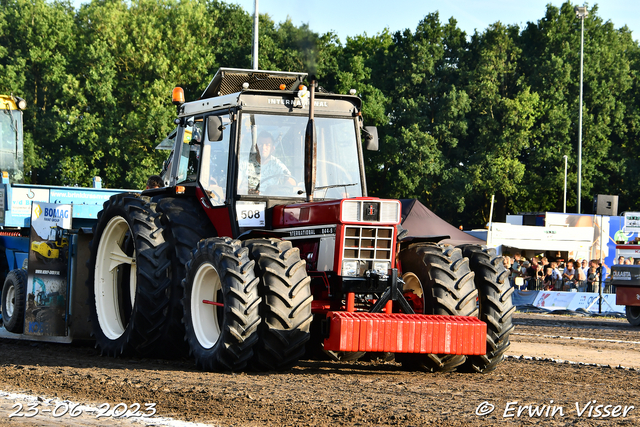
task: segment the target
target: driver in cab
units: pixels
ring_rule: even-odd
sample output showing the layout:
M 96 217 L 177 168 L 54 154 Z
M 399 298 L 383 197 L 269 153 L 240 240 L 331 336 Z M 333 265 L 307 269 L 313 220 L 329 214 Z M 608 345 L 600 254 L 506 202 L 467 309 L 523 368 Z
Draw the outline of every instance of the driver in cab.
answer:
M 284 185 L 296 186 L 297 182 L 293 179 L 289 170 L 283 162 L 273 155 L 275 145 L 273 137 L 269 132 L 263 131 L 258 135 L 257 142 L 257 148 L 258 152 L 256 158 L 257 162 L 253 163 L 253 167 L 249 167 L 249 194 L 264 194 L 268 187 Z

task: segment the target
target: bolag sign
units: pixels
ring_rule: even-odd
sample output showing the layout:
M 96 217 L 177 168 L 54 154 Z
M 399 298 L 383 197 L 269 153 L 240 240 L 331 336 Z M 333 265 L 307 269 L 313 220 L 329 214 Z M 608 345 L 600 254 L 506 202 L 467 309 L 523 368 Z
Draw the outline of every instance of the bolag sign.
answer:
M 72 217 L 72 205 L 62 205 L 49 203 L 33 202 L 31 213 L 31 230 L 30 237 L 26 304 L 24 333 L 28 335 L 45 336 L 67 336 L 66 311 L 68 299 L 68 282 L 67 278 L 69 254 L 69 242 L 67 230 L 71 229 Z

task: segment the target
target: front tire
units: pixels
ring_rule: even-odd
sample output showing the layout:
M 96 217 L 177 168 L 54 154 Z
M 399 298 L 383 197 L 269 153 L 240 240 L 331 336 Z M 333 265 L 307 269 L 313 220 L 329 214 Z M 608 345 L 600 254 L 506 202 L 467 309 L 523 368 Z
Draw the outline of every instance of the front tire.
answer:
M 16 269 L 8 273 L 4 282 L 2 292 L 2 318 L 5 329 L 10 332 L 21 334 L 24 329 L 24 321 L 26 302 L 27 272 L 21 269 Z
M 259 306 L 261 300 L 258 294 L 258 280 L 255 276 L 253 268 L 254 262 L 249 260 L 247 248 L 241 248 L 240 242 L 227 238 L 210 238 L 199 242 L 197 247 L 186 267 L 186 276 L 182 283 L 184 288 L 184 321 L 189 347 L 199 368 L 208 371 L 236 371 L 244 369 L 253 355 L 253 348 L 258 340 L 258 327 L 260 323 Z
M 312 298 L 310 286 L 310 279 L 306 271 L 306 263 L 300 259 L 299 249 L 292 247 L 291 242 L 273 238 L 271 239 L 251 239 L 242 243 L 250 250 L 251 257 L 256 261 L 255 266 L 256 275 L 260 280 L 261 305 L 263 322 L 260 328 L 260 340 L 255 349 L 255 361 L 257 369 L 284 370 L 291 368 L 305 354 L 305 345 L 310 337 L 310 327 L 312 320 L 311 306 Z
M 473 275 L 469 267 L 468 259 L 463 257 L 461 250 L 448 245 L 439 245 L 428 243 L 415 243 L 400 251 L 398 256 L 404 278 L 418 279 L 423 290 L 423 314 L 471 316 L 476 314 L 476 297 L 478 293 L 473 282 Z M 465 362 L 466 356 L 462 355 L 410 354 L 397 354 L 396 359 L 409 369 L 418 369 L 430 372 L 450 372 Z
M 493 371 L 504 358 L 504 354 L 510 346 L 509 336 L 514 327 L 512 323 L 512 316 L 515 309 L 512 302 L 513 289 L 510 285 L 508 272 L 504 266 L 502 256 L 497 256 L 494 248 L 483 248 L 477 245 L 465 245 L 461 247 L 464 256 L 468 258 L 471 269 L 475 274 L 475 283 L 479 296 L 479 318 L 487 324 L 487 346 L 485 355 L 468 356 L 464 369 L 471 372 L 487 373 Z
M 91 246 L 88 286 L 91 309 L 90 317 L 97 346 L 103 355 L 114 356 L 136 352 L 142 356 L 157 355 L 174 345 L 173 338 L 167 333 L 169 325 L 168 309 L 171 298 L 170 247 L 159 231 L 160 225 L 154 204 L 150 203 L 148 198 L 135 194 L 119 194 L 111 197 L 99 214 Z

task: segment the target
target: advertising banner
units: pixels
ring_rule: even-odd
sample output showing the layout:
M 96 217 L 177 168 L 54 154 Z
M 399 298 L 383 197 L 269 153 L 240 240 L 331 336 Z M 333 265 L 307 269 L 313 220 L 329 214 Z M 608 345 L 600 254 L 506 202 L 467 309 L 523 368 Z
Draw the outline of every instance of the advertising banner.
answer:
M 533 305 L 537 307 L 544 308 L 550 310 L 568 310 L 575 311 L 578 309 L 583 309 L 592 312 L 598 312 L 599 308 L 598 293 L 576 292 L 544 291 L 540 291 L 535 298 Z M 616 294 L 603 294 L 602 312 L 612 312 L 625 313 L 625 307 L 614 304 L 616 303 Z
M 64 205 L 49 203 L 33 202 L 31 213 L 31 227 L 29 251 L 27 290 L 24 333 L 29 335 L 48 336 L 67 336 L 66 318 L 68 294 L 68 278 L 69 242 L 67 230 L 71 229 L 72 221 L 72 204 Z

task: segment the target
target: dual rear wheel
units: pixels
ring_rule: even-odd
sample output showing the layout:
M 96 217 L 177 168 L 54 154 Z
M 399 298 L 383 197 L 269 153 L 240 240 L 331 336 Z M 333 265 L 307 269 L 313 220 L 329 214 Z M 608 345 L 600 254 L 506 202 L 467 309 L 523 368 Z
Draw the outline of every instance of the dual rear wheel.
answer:
M 253 239 L 244 243 L 228 238 L 199 238 L 216 233 L 197 206 L 186 199 L 164 198 L 157 200 L 135 194 L 119 194 L 106 202 L 95 227 L 91 251 L 88 286 L 91 309 L 90 317 L 97 346 L 103 354 L 114 356 L 125 354 L 171 357 L 182 354 L 182 348 L 189 349 L 195 356 L 197 365 L 206 370 L 240 370 L 250 367 L 263 370 L 284 370 L 294 365 L 303 353 L 311 321 L 311 290 L 305 262 L 300 259 L 299 250 L 287 242 L 276 239 Z
M 290 242 L 273 239 L 253 239 L 242 243 L 228 238 L 213 238 L 200 241 L 187 266 L 187 274 L 183 283 L 185 296 L 183 301 L 187 341 L 200 369 L 213 371 L 224 370 L 238 371 L 247 368 L 259 370 L 283 370 L 292 367 L 304 353 L 305 344 L 309 338 L 309 328 L 311 321 L 311 294 L 305 264 L 300 258 L 298 249 L 292 247 Z

